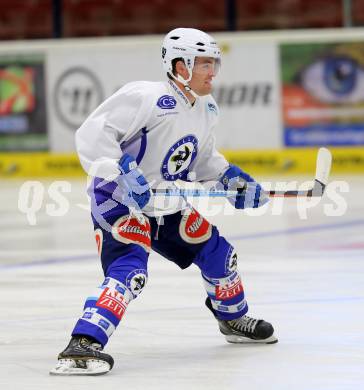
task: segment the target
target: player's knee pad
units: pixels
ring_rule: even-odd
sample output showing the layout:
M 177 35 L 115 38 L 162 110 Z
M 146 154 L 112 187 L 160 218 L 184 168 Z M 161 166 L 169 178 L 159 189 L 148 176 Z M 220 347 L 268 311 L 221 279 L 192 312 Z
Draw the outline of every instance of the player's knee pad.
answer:
M 194 262 L 200 269 L 203 274 L 204 275 L 210 278 L 223 278 L 229 275 L 237 269 L 237 255 L 232 246 L 228 243 L 224 237 L 220 236 L 218 230 L 215 228 L 211 237 L 197 257 Z
M 106 272 L 106 277 L 116 280 L 127 289 L 131 296 L 131 299 L 134 299 L 141 293 L 147 282 L 148 275 L 147 270 L 147 264 L 148 258 L 141 253 L 139 257 L 138 253 L 138 249 L 137 249 L 124 256 L 115 260 L 108 268 Z

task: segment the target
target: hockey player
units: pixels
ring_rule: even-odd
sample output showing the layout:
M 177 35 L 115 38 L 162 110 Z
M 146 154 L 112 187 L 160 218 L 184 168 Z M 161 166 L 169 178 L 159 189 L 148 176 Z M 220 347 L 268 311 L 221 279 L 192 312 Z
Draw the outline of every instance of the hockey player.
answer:
M 217 321 L 221 333 L 232 343 L 277 343 L 272 324 L 247 316 L 248 308 L 237 266 L 237 255 L 232 245 L 219 234 L 218 230 L 184 200 L 179 198 L 161 202 L 151 194 L 151 186 L 182 180 L 193 180 L 198 182 L 215 181 L 225 189 L 245 188 L 239 195 L 229 200 L 237 209 L 259 207 L 268 201 L 260 185 L 238 167 L 231 164 L 216 150 L 212 130 L 217 122 L 219 113 L 217 105 L 211 95 L 212 81 L 220 68 L 220 49 L 210 35 L 196 29 L 178 28 L 168 33 L 163 41 L 162 61 L 169 80 L 162 82 L 133 82 L 124 86 L 98 107 L 85 121 L 76 134 L 76 144 L 81 164 L 93 180 L 89 190 L 96 240 L 105 278 L 101 286 L 86 300 L 83 313 L 74 327 L 70 343 L 58 357 L 58 365 L 50 373 L 58 375 L 94 375 L 107 373 L 113 366 L 113 358 L 102 351 L 124 315 L 129 303 L 141 293 L 147 281 L 147 263 L 150 250 L 154 250 L 183 269 L 195 264 L 200 269 L 207 295 L 205 304 Z

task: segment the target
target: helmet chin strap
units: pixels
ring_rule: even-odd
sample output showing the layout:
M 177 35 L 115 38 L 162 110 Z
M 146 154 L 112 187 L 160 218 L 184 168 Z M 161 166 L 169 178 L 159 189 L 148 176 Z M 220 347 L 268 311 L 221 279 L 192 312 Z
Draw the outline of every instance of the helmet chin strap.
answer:
M 190 86 L 189 83 L 192 77 L 192 70 L 188 69 L 189 74 L 189 78 L 188 79 L 184 79 L 181 75 L 178 74 L 176 77 L 174 74 L 171 74 L 173 78 L 182 83 L 184 87 L 185 91 L 189 92 L 192 96 L 196 99 L 200 96 L 194 92 Z
M 187 92 L 191 93 L 194 98 L 196 99 L 200 96 L 196 94 L 191 88 L 188 84 L 187 82 L 185 85 L 184 83 L 184 87 Z

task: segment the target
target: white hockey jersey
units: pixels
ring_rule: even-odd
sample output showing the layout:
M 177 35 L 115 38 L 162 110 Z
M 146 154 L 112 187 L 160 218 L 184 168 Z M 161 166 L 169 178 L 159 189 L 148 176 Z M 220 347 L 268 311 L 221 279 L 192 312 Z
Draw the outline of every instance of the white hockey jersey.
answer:
M 196 181 L 205 181 L 216 180 L 228 167 L 228 161 L 215 149 L 215 140 L 212 130 L 217 122 L 219 113 L 217 105 L 211 95 L 198 98 L 192 106 L 185 95 L 172 81 L 156 82 L 139 81 L 127 84 L 101 104 L 85 121 L 76 133 L 76 146 L 82 166 L 89 175 L 103 178 L 111 182 L 120 173 L 118 163 L 123 153 L 128 153 L 134 157 L 148 182 L 154 187 L 163 182 L 192 179 Z M 163 207 L 152 201 L 142 210 L 148 215 L 158 215 Z M 168 214 L 176 211 L 176 203 L 170 201 L 162 214 Z

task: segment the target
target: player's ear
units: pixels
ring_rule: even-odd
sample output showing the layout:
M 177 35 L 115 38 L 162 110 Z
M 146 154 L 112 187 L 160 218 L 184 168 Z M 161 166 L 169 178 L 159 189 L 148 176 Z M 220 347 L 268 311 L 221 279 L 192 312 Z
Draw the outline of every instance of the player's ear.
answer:
M 181 75 L 184 79 L 188 79 L 189 75 L 189 73 L 185 64 L 183 60 L 179 60 L 178 62 L 177 60 L 175 67 L 177 74 Z

